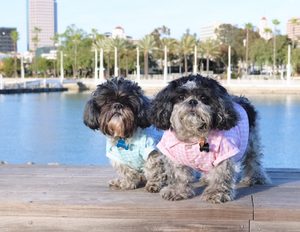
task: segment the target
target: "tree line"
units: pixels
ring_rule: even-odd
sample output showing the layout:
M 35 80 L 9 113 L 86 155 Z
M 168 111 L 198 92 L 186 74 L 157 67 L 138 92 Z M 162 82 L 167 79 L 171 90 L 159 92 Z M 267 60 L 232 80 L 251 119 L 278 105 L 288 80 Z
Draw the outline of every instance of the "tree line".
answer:
M 152 32 L 145 36 L 136 43 L 122 38 L 106 38 L 95 29 L 88 33 L 81 29 L 77 28 L 74 24 L 67 27 L 64 33 L 54 35 L 51 39 L 53 42 L 53 50 L 56 43 L 61 42 L 57 55 L 57 60 L 47 60 L 44 58 L 34 58 L 32 63 L 29 67 L 37 76 L 38 70 L 53 69 L 52 75 L 59 76 L 60 52 L 64 54 L 63 61 L 64 69 L 67 74 L 72 74 L 75 76 L 93 76 L 95 64 L 95 48 L 99 51 L 102 47 L 104 55 L 104 63 L 106 70 L 106 76 L 110 77 L 113 75 L 114 61 L 114 52 L 116 47 L 118 52 L 118 75 L 129 77 L 129 72 L 136 69 L 136 47 L 141 51 L 139 61 L 144 70 L 147 79 L 148 73 L 148 68 L 157 67 L 157 60 L 164 60 L 164 48 L 167 47 L 167 60 L 178 66 L 184 63 L 183 70 L 186 74 L 194 65 L 198 66 L 198 71 L 201 71 L 202 63 L 206 63 L 206 71 L 209 72 L 209 60 L 213 60 L 218 64 L 223 63 L 227 69 L 228 61 L 228 50 L 230 45 L 231 53 L 232 66 L 236 67 L 238 75 L 242 75 L 241 63 L 246 63 L 247 70 L 250 66 L 257 66 L 262 70 L 263 65 L 269 65 L 273 64 L 273 69 L 281 65 L 287 64 L 287 48 L 290 43 L 292 46 L 291 62 L 295 73 L 300 74 L 300 50 L 297 46 L 297 40 L 291 40 L 285 35 L 280 35 L 276 29 L 276 27 L 279 23 L 277 20 L 273 22 L 275 26 L 274 31 L 274 36 L 268 40 L 260 37 L 259 33 L 251 23 L 246 23 L 244 28 L 238 28 L 230 24 L 222 24 L 215 31 L 217 38 L 216 40 L 211 39 L 199 40 L 196 34 L 191 35 L 188 28 L 179 40 L 170 37 L 171 30 L 165 26 L 155 28 Z M 35 37 L 31 39 L 34 43 L 34 51 L 36 54 L 39 40 L 37 35 L 42 31 L 38 28 L 34 28 Z M 4 60 L 4 67 L 0 71 L 12 73 L 11 60 Z M 15 77 L 19 66 L 14 56 L 14 73 Z M 19 34 L 15 32 L 11 34 L 16 42 L 19 38 Z M 272 29 L 267 29 L 265 33 L 272 33 Z M 195 45 L 197 48 L 197 54 L 195 54 Z M 246 47 L 243 41 L 246 39 Z M 196 63 L 194 57 L 197 56 Z M 296 25 L 297 21 L 293 23 Z

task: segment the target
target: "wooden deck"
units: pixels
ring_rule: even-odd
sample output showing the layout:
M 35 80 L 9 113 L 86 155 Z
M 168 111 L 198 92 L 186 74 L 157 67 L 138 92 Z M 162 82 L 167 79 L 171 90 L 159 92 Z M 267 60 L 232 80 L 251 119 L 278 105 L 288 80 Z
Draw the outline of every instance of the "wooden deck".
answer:
M 134 231 L 246 231 L 300 231 L 300 169 L 269 169 L 268 171 L 273 181 L 272 185 L 248 187 L 238 184 L 238 193 L 235 201 L 223 204 L 211 204 L 202 202 L 199 197 L 205 188 L 199 182 L 195 182 L 196 198 L 177 202 L 164 201 L 158 194 L 152 194 L 145 191 L 142 185 L 137 189 L 130 191 L 112 191 L 108 189 L 108 180 L 118 177 L 114 170 L 108 166 L 29 165 L 24 164 L 22 165 L 0 165 L 0 231 Z

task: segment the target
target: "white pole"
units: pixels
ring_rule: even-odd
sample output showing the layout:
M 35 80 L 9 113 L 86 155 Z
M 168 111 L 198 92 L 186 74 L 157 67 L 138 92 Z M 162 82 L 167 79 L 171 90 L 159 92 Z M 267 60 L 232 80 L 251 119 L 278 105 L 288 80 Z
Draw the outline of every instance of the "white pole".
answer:
M 290 45 L 288 45 L 288 58 L 287 73 L 287 85 L 290 85 L 291 83 L 291 72 L 290 57 L 290 51 L 291 53 Z
M 167 47 L 165 44 L 165 58 L 164 62 L 165 60 L 164 65 L 164 84 L 167 84 Z
M 118 76 L 118 72 L 117 61 L 117 49 L 115 46 L 115 63 L 114 76 Z
M 197 45 L 195 45 L 194 61 L 194 74 L 197 74 Z
M 64 78 L 64 74 L 63 63 L 63 53 L 61 50 L 61 82 L 62 82 Z
M 228 51 L 228 65 L 227 80 L 227 84 L 230 85 L 231 73 L 231 46 L 229 46 Z
M 0 73 L 0 89 L 4 89 L 3 75 Z
M 103 73 L 104 70 L 103 65 L 103 50 L 101 47 L 100 52 L 100 70 L 99 77 L 101 82 L 105 81 L 104 80 Z
M 139 49 L 137 46 L 137 67 L 136 65 L 137 69 L 137 83 L 140 84 L 140 73 L 139 58 Z
M 98 77 L 98 72 L 97 61 L 98 63 L 97 57 L 98 59 L 97 49 L 95 49 L 95 72 L 94 76 L 95 80 L 95 83 L 97 83 Z
M 23 58 L 23 54 L 21 57 L 21 78 L 23 82 L 24 80 L 25 77 L 24 76 L 24 71 Z

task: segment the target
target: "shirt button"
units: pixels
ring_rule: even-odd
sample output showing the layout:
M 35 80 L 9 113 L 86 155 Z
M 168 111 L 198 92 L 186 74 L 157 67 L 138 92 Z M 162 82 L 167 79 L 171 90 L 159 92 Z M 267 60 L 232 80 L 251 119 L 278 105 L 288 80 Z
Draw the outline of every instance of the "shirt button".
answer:
M 130 150 L 133 151 L 134 150 L 134 146 L 133 143 L 130 147 Z
M 133 163 L 131 161 L 127 161 L 127 163 L 130 163 L 128 164 Z
M 136 168 L 136 170 L 140 170 L 140 168 Z
M 119 146 L 119 150 L 124 150 L 124 148 L 120 147 Z
M 190 160 L 190 163 L 195 163 L 195 161 L 194 160 Z
M 192 147 L 193 146 L 189 145 L 188 144 L 187 149 L 191 149 Z

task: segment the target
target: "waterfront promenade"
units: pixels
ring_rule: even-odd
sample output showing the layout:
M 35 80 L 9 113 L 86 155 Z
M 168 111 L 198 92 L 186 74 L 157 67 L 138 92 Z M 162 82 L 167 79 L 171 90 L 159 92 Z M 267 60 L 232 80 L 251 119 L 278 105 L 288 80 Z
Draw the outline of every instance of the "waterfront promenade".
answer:
M 164 200 L 157 194 L 145 192 L 143 183 L 136 190 L 124 191 L 113 191 L 108 189 L 108 181 L 118 176 L 111 166 L 46 165 L 7 164 L 0 166 L 1 171 L 0 180 L 0 213 L 1 231 L 131 231 L 223 231 L 261 231 L 265 232 L 288 231 L 299 231 L 300 225 L 300 169 L 267 169 L 273 183 L 266 186 L 255 186 L 251 187 L 238 184 L 238 192 L 234 201 L 223 204 L 215 204 L 205 203 L 200 200 L 200 196 L 204 189 L 203 185 L 197 181 L 194 185 L 196 189 L 196 198 L 177 202 L 169 202 Z
M 278 77 L 275 79 L 269 78 L 266 76 L 250 76 L 250 74 L 248 79 L 231 79 L 229 84 L 227 79 L 217 79 L 230 93 L 237 94 L 300 94 L 300 80 L 295 78 L 288 83 L 287 81 Z M 86 78 L 76 79 L 72 78 L 68 79 L 50 78 L 45 79 L 43 78 L 32 78 L 23 80 L 19 78 L 3 78 L 0 90 L 4 93 L 15 92 L 38 92 L 38 89 L 49 88 L 50 86 L 51 91 L 55 91 L 55 88 L 62 88 L 74 91 L 79 90 L 95 90 L 97 85 L 102 83 L 101 79 L 96 80 L 92 78 Z M 139 84 L 144 90 L 150 94 L 155 94 L 166 85 L 164 81 L 161 77 L 161 75 L 155 75 L 150 77 L 147 79 L 140 79 Z M 168 76 L 167 83 L 181 76 L 177 74 Z M 18 86 L 13 88 L 13 90 L 8 90 L 6 86 Z M 138 82 L 138 80 L 134 77 L 130 77 L 132 81 Z M 26 86 L 25 88 L 21 86 Z

